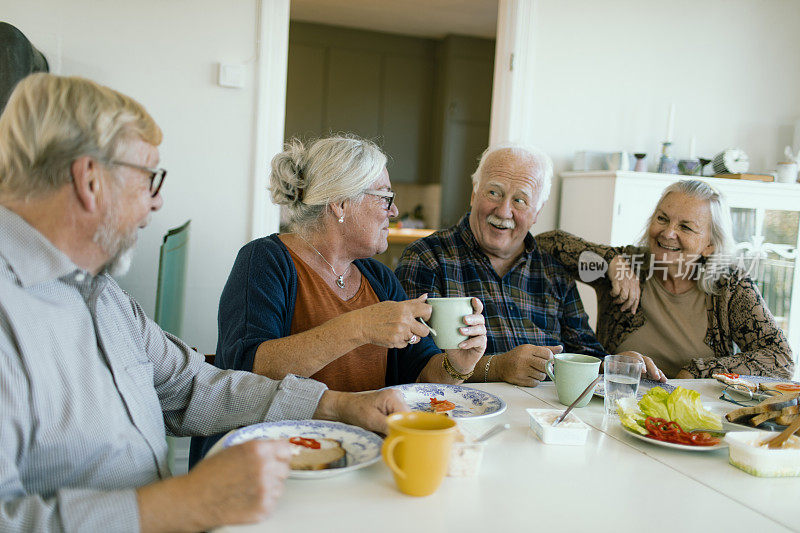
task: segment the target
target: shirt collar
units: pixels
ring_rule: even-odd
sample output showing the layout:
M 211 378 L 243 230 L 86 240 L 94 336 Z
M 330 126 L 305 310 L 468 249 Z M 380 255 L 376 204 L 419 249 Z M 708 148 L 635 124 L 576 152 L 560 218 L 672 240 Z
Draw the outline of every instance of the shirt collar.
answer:
M 92 278 L 89 273 L 77 267 L 68 256 L 56 247 L 42 234 L 17 214 L 4 206 L 0 205 L 0 255 L 6 262 L 23 287 L 27 287 L 69 275 L 79 277 L 81 281 L 88 277 Z
M 471 230 L 469 219 L 471 212 L 467 212 L 458 223 L 457 226 L 462 237 L 466 244 L 475 251 L 479 251 L 485 255 Z M 521 255 L 527 258 L 536 248 L 536 244 L 535 239 L 529 231 L 524 238 L 524 250 Z

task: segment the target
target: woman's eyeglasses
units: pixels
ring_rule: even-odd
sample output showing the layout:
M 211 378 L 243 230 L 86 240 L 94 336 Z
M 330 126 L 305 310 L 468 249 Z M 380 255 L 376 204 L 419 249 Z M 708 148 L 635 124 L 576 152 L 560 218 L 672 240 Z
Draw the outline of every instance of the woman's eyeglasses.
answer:
M 393 204 L 396 193 L 393 191 L 372 189 L 368 189 L 363 192 L 367 194 L 384 198 L 386 200 L 386 204 L 385 209 L 390 210 Z

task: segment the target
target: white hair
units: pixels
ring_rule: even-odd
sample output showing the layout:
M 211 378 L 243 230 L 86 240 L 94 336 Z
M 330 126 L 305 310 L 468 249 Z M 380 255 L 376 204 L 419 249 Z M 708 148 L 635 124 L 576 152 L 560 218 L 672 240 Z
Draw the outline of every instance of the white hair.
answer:
M 702 291 L 708 294 L 715 294 L 719 292 L 718 281 L 728 273 L 733 262 L 734 240 L 732 230 L 732 221 L 729 208 L 723 194 L 710 184 L 699 180 L 682 180 L 671 184 L 665 188 L 657 204 L 659 207 L 669 193 L 680 193 L 698 199 L 707 201 L 711 217 L 711 243 L 714 247 L 714 251 L 700 266 L 698 286 Z M 648 231 L 656 215 L 657 207 L 648 220 L 640 245 L 647 247 L 648 243 Z
M 86 79 L 39 73 L 26 77 L 16 86 L 0 119 L 0 197 L 20 199 L 49 193 L 72 181 L 70 163 L 82 156 L 90 156 L 102 162 L 109 161 L 122 152 L 130 139 L 138 138 L 157 147 L 163 139 L 161 130 L 142 105 L 125 95 Z
M 479 163 L 475 171 L 472 175 L 473 191 L 477 190 L 479 184 L 482 178 L 485 162 L 495 152 L 506 150 L 510 151 L 513 156 L 520 157 L 528 157 L 536 162 L 534 179 L 537 184 L 539 193 L 537 205 L 535 207 L 538 212 L 549 198 L 552 183 L 553 165 L 551 158 L 544 152 L 537 148 L 513 143 L 505 143 L 490 146 L 484 151 L 480 158 Z
M 290 225 L 293 231 L 307 230 L 321 222 L 329 204 L 347 200 L 361 200 L 365 192 L 380 176 L 386 166 L 387 158 L 378 146 L 370 141 L 351 136 L 318 139 L 306 147 L 296 138 L 287 143 L 284 151 L 273 157 L 269 189 L 274 203 L 287 206 Z

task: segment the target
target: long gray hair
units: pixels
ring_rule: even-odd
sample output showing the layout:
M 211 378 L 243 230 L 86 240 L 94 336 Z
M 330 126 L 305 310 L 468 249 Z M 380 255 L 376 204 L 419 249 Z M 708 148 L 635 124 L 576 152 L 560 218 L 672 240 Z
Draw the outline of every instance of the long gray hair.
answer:
M 734 242 L 732 230 L 732 221 L 729 208 L 723 194 L 706 182 L 698 180 L 683 180 L 671 184 L 664 189 L 657 205 L 659 207 L 669 193 L 679 193 L 708 202 L 711 218 L 711 242 L 714 247 L 714 251 L 704 262 L 699 265 L 698 287 L 707 294 L 715 294 L 719 292 L 718 281 L 729 272 L 730 268 L 734 261 L 733 253 L 734 247 Z M 648 247 L 648 231 L 656 215 L 657 208 L 648 220 L 640 245 Z

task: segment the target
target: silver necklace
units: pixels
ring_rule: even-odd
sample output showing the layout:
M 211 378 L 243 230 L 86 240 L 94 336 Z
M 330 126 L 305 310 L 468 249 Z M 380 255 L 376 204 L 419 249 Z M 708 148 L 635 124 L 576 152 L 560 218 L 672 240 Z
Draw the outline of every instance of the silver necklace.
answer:
M 353 263 L 350 263 L 343 274 L 339 275 L 335 270 L 333 266 L 312 244 L 298 233 L 295 234 L 309 245 L 323 260 L 330 268 L 336 278 L 335 282 L 340 288 L 345 289 L 345 284 L 344 277 L 348 274 L 350 267 Z

